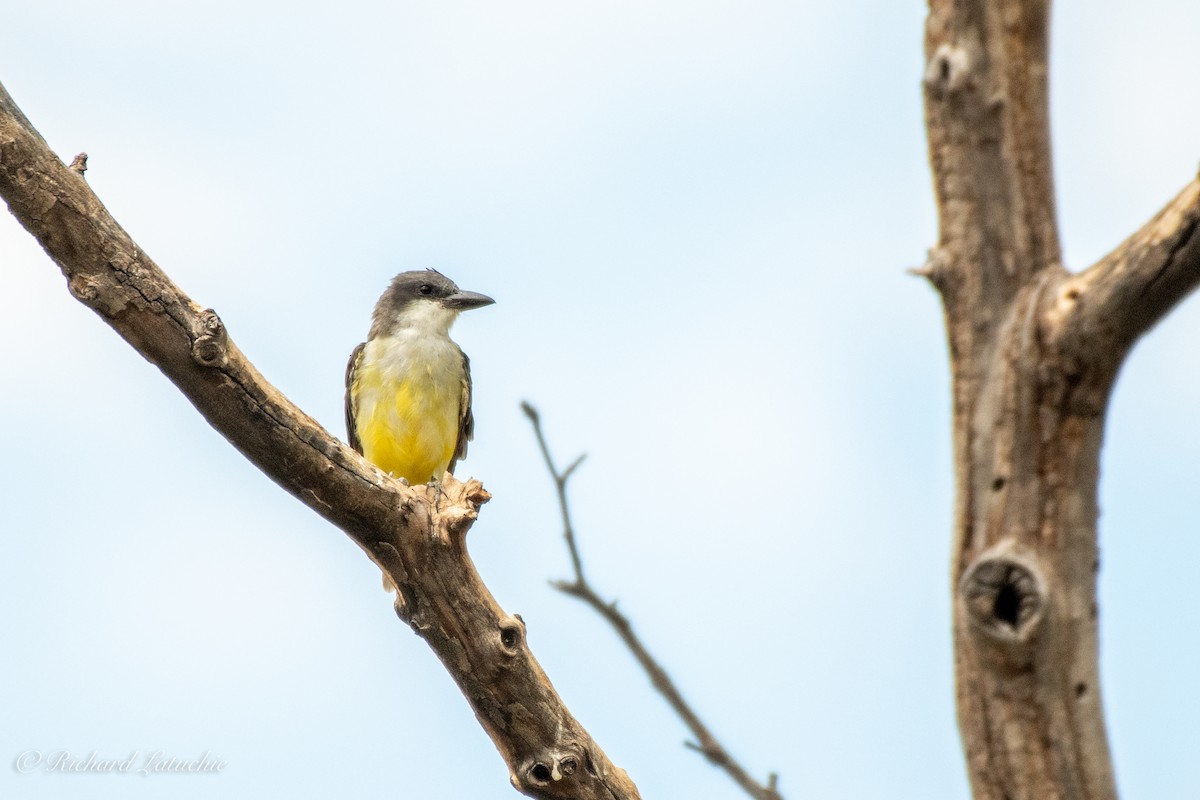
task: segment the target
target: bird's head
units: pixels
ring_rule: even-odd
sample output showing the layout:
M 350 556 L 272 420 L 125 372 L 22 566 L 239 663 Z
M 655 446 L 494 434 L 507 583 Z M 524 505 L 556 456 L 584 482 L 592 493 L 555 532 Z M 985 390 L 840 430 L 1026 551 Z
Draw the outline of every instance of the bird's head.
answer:
M 436 332 L 446 333 L 460 312 L 493 304 L 493 299 L 480 293 L 462 290 L 451 280 L 434 269 L 403 272 L 396 276 L 380 298 L 374 312 L 370 337 L 374 338 L 402 328 L 414 328 Z

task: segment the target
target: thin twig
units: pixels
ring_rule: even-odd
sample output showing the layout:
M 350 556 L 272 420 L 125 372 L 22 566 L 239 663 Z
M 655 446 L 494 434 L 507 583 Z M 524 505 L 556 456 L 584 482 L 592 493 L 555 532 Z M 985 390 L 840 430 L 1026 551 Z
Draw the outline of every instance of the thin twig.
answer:
M 575 574 L 573 581 L 551 581 L 555 588 L 586 603 L 610 623 L 651 679 L 652 684 L 681 718 L 696 738 L 697 742 L 685 741 L 686 746 L 699 752 L 712 764 L 726 771 L 745 792 L 756 800 L 783 800 L 777 789 L 777 775 L 771 772 L 766 785 L 759 783 L 726 751 L 683 698 L 673 682 L 662 667 L 650 654 L 634 632 L 628 618 L 616 608 L 616 601 L 605 602 L 585 578 L 572 524 L 566 494 L 567 481 L 585 457 L 580 456 L 561 472 L 556 468 L 543 432 L 538 411 L 527 401 L 520 406 L 530 420 L 547 468 L 556 486 L 564 527 L 564 533 Z

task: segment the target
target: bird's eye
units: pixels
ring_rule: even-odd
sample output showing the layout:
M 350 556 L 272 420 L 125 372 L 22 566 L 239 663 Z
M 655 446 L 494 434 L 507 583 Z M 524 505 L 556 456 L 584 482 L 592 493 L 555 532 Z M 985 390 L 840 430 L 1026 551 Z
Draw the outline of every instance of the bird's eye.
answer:
M 421 295 L 427 296 L 432 294 L 433 290 L 432 285 L 427 284 L 420 285 L 418 290 Z

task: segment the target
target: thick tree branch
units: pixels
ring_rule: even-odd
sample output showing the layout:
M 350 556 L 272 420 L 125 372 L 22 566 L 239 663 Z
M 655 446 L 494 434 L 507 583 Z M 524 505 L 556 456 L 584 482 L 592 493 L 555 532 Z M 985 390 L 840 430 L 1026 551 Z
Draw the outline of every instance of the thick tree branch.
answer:
M 423 487 L 407 487 L 381 473 L 298 409 L 264 379 L 236 347 L 216 314 L 197 305 L 168 279 L 107 212 L 80 175 L 58 160 L 0 85 L 0 192 L 14 215 L 61 268 L 73 296 L 91 308 L 174 383 L 218 432 L 284 489 L 347 533 L 389 576 L 398 589 L 397 611 L 439 656 L 509 766 L 512 783 L 520 791 L 534 798 L 637 799 L 636 786 L 609 759 L 567 710 L 528 649 L 523 622 L 500 609 L 474 569 L 465 549 L 465 535 L 488 496 L 477 481 L 462 483 L 447 477 L 438 503 Z
M 1032 275 L 1060 262 L 1050 151 L 1047 94 L 1047 50 L 1048 0 L 930 0 L 925 43 L 927 65 L 924 78 L 929 149 L 938 204 L 942 211 L 938 247 L 931 256 L 932 278 L 943 292 L 947 314 L 955 318 L 970 314 L 986 330 L 1000 324 L 1000 315 L 989 312 L 1011 301 Z M 976 329 L 963 329 L 951 342 L 959 353 L 987 346 L 987 335 Z
M 1060 264 L 1048 129 L 1047 50 L 1048 0 L 931 0 L 926 33 L 926 119 L 939 215 L 939 241 L 924 272 L 941 292 L 952 365 L 956 494 L 953 571 L 957 714 L 976 800 L 1113 799 L 1115 790 L 1100 697 L 1097 658 L 1097 481 L 1105 412 L 1112 383 L 1127 347 L 1111 346 L 1141 330 L 1186 291 L 1177 262 L 1190 233 L 1180 224 L 1169 237 L 1138 237 L 1126 260 L 1140 267 L 1103 266 L 1073 279 Z M 1142 307 L 1128 306 L 1130 293 L 1145 289 Z M 1166 244 L 1152 256 L 1150 240 Z M 1113 277 L 1135 271 L 1141 279 Z
M 541 425 L 539 412 L 525 401 L 521 407 L 530 420 L 547 468 L 555 484 L 564 527 L 564 538 L 567 544 L 575 575 L 573 580 L 551 582 L 555 588 L 588 604 L 612 626 L 650 678 L 652 685 L 659 691 L 696 737 L 696 742 L 684 742 L 688 747 L 702 754 L 709 762 L 725 771 L 749 796 L 759 800 L 783 800 L 777 789 L 777 775 L 770 774 L 766 785 L 758 783 L 722 746 L 683 697 L 664 669 L 652 656 L 635 633 L 628 618 L 618 610 L 616 601 L 605 601 L 592 587 L 585 577 L 571 519 L 566 493 L 567 481 L 585 457 L 580 456 L 562 471 L 558 470 L 550 453 Z
M 1148 223 L 1095 265 L 1064 283 L 1064 300 L 1078 307 L 1073 314 L 1068 334 L 1076 339 L 1079 349 L 1090 354 L 1092 358 L 1105 358 L 1104 350 L 1115 348 L 1123 352 L 1152 327 L 1200 282 L 1200 178 L 1190 183 Z

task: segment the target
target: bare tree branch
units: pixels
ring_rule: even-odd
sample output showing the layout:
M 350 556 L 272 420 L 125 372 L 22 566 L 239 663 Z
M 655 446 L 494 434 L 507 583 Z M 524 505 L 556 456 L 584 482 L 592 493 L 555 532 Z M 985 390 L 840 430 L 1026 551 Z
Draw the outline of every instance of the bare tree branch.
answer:
M 1096 539 L 1099 454 L 1109 393 L 1123 352 L 1109 347 L 1097 358 L 1081 358 L 1080 337 L 1071 335 L 1081 306 L 1067 289 L 1072 280 L 1060 262 L 1048 122 L 1048 0 L 930 0 L 926 31 L 925 109 L 939 218 L 939 240 L 924 271 L 942 295 L 953 377 L 956 504 L 952 551 L 957 708 L 971 785 L 976 800 L 1059 799 L 1114 800 L 1116 795 L 1100 697 L 1097 657 Z
M 926 119 L 939 215 L 939 242 L 922 271 L 942 294 L 953 376 L 956 491 L 953 558 L 955 656 L 958 720 L 976 800 L 1116 800 L 1116 791 L 1103 716 L 1097 659 L 1097 491 L 1100 451 L 1111 387 L 1132 343 L 1200 282 L 1200 184 L 1193 182 L 1140 232 L 1092 268 L 1072 277 L 1060 263 L 1049 141 L 1047 87 L 1048 0 L 931 0 L 926 30 Z
M 1063 301 L 1077 306 L 1070 333 L 1079 343 L 1080 349 L 1097 353 L 1107 347 L 1127 348 L 1152 327 L 1200 282 L 1200 183 L 1199 179 L 1191 182 L 1149 222 L 1103 259 L 1065 283 Z
M 772 772 L 765 786 L 753 779 L 716 739 L 683 697 L 664 669 L 650 654 L 634 631 L 628 618 L 617 609 L 616 601 L 604 601 L 586 579 L 577 545 L 566 493 L 567 481 L 586 456 L 581 455 L 562 471 L 558 470 L 550 453 L 541 425 L 539 412 L 528 402 L 523 402 L 521 407 L 530 420 L 547 468 L 555 484 L 564 527 L 564 533 L 575 575 L 574 580 L 550 582 L 555 588 L 586 603 L 610 623 L 650 678 L 653 686 L 659 691 L 696 737 L 697 742 L 685 742 L 686 746 L 702 754 L 709 762 L 725 771 L 749 796 L 759 800 L 783 800 L 777 789 L 777 776 Z
M 929 151 L 938 206 L 953 212 L 941 215 L 935 281 L 941 287 L 948 315 L 980 314 L 980 308 L 998 308 L 1011 301 L 1034 274 L 1061 261 L 1050 154 L 1047 95 L 1047 50 L 1048 0 L 930 0 L 925 42 L 927 64 L 924 78 Z M 978 330 L 952 330 L 952 346 L 965 354 L 987 346 L 987 336 Z M 995 315 L 979 321 L 996 326 L 1002 321 Z
M 58 160 L 0 85 L 0 192 L 14 215 L 61 268 L 73 296 L 92 309 L 175 384 L 217 431 L 280 486 L 349 535 L 388 575 L 398 588 L 397 612 L 441 659 L 508 765 L 513 786 L 532 798 L 638 799 L 637 787 L 610 760 L 566 709 L 527 646 L 523 622 L 500 608 L 474 569 L 466 550 L 465 535 L 488 496 L 477 481 L 462 483 L 447 476 L 438 502 L 422 487 L 408 487 L 382 473 L 329 434 L 268 383 L 234 345 L 215 311 L 202 309 L 177 287 L 117 224 L 79 174 Z

